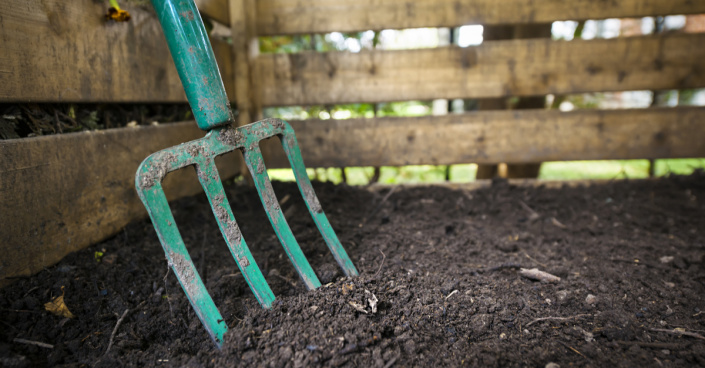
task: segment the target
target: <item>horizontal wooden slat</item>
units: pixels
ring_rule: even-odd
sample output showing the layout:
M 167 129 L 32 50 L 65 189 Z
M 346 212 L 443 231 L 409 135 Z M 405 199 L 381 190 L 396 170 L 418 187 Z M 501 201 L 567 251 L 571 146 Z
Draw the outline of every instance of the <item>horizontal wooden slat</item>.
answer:
M 0 242 L 0 287 L 8 283 L 12 277 L 29 275 L 57 262 L 68 253 L 85 247 L 115 234 L 132 220 L 146 216 L 146 212 L 135 191 L 134 180 L 138 164 L 151 153 L 204 135 L 193 122 L 144 127 L 119 129 L 0 141 Z M 193 169 L 185 169 L 167 176 L 164 185 L 169 199 L 175 199 L 202 191 Z M 221 178 L 233 177 L 239 168 L 239 156 L 229 153 L 220 164 Z
M 153 14 L 138 7 L 129 7 L 132 17 L 129 22 L 117 23 L 103 19 L 109 3 L 89 0 L 64 1 L 58 0 L 1 0 L 0 8 L 0 102 L 187 102 L 158 20 Z M 217 53 L 216 58 L 224 57 Z
M 455 27 L 470 24 L 509 24 L 550 22 L 560 20 L 578 20 L 635 17 L 662 15 L 705 13 L 705 1 L 697 0 L 631 0 L 609 1 L 583 0 L 435 0 L 314 0 L 310 1 L 290 0 L 257 0 L 257 30 L 259 35 L 338 32 L 427 27 Z
M 202 16 L 209 18 L 218 22 L 224 25 L 228 26 L 230 25 L 229 14 L 229 9 L 228 0 L 196 0 L 195 2 Z
M 422 117 L 331 120 L 291 121 L 300 144 L 304 161 L 308 167 L 329 167 L 475 163 L 527 163 L 547 161 L 662 158 L 705 157 L 705 107 L 621 110 L 587 110 L 568 112 L 549 110 L 481 111 L 466 114 Z M 267 167 L 289 167 L 279 148 L 274 150 L 268 141 L 267 149 L 274 153 Z
M 374 102 L 446 98 L 469 98 L 536 95 L 650 89 L 675 89 L 701 87 L 705 86 L 705 34 L 672 34 L 674 35 L 592 40 L 556 41 L 539 39 L 523 40 L 491 41 L 477 47 L 448 47 L 420 50 L 283 54 L 265 54 L 257 59 L 258 69 L 264 71 L 258 79 L 262 92 L 262 101 L 265 106 Z

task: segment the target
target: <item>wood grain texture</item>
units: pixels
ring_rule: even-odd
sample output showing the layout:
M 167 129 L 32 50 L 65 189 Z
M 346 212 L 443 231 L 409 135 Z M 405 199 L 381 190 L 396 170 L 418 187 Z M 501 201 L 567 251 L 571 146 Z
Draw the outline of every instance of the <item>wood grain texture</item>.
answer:
M 235 101 L 236 92 L 235 89 L 235 65 L 233 61 L 233 51 L 231 45 L 223 40 L 215 38 L 211 38 L 210 40 L 214 53 L 221 77 L 223 81 L 229 101 Z
M 492 41 L 476 47 L 461 48 L 457 47 L 395 51 L 373 51 L 354 53 L 341 52 L 261 55 L 257 60 L 258 68 L 268 73 L 261 73 L 260 78 L 262 104 L 266 106 L 297 105 L 413 100 L 523 96 L 609 91 L 695 88 L 705 86 L 705 34 L 671 34 L 673 35 L 593 40 L 557 41 L 539 39 Z
M 155 15 L 139 7 L 126 7 L 133 17 L 129 22 L 117 23 L 103 19 L 109 3 L 89 0 L 64 1 L 56 0 L 2 0 L 0 4 L 0 89 L 0 102 L 187 102 L 182 86 L 170 55 L 159 23 Z M 223 49 L 215 47 L 217 58 L 222 57 L 218 52 Z
M 193 121 L 146 127 L 129 128 L 0 141 L 0 237 L 0 288 L 14 277 L 30 275 L 57 262 L 68 253 L 84 248 L 115 234 L 132 220 L 148 216 L 136 194 L 134 180 L 138 164 L 152 152 L 204 136 Z M 174 199 L 198 193 L 202 190 L 193 169 L 185 169 L 168 175 L 164 184 L 168 199 Z M 239 155 L 229 154 L 217 161 L 223 179 L 234 176 L 239 168 Z
M 229 11 L 228 0 L 195 0 L 198 9 L 202 16 L 203 16 L 218 22 L 224 25 L 229 25 L 230 21 L 230 16 Z
M 618 1 L 594 0 L 422 0 L 313 0 L 309 1 L 293 0 L 257 0 L 257 31 L 259 36 L 287 34 L 339 32 L 428 27 L 454 27 L 471 24 L 489 25 L 551 22 L 559 20 L 578 20 L 654 16 L 659 15 L 705 13 L 705 2 L 698 0 L 622 0 Z
M 299 141 L 305 163 L 309 167 L 390 166 L 429 164 L 487 163 L 505 162 L 510 163 L 525 163 L 545 161 L 661 158 L 704 157 L 705 150 L 705 107 L 689 108 L 671 108 L 620 110 L 586 110 L 570 112 L 545 110 L 480 111 L 473 113 L 425 117 L 290 121 Z M 267 167 L 287 167 L 286 158 L 279 154 L 267 163 Z

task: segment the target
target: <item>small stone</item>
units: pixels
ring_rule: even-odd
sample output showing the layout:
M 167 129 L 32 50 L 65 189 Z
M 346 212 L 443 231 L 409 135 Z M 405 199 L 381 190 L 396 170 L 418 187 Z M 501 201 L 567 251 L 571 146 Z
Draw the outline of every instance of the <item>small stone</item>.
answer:
M 591 294 L 588 294 L 585 300 L 586 303 L 592 305 L 594 305 L 597 301 L 597 297 Z
M 507 336 L 506 333 L 501 333 L 499 336 L 499 338 L 503 340 L 504 338 L 505 340 Z
M 671 262 L 675 259 L 674 258 L 673 256 L 662 256 L 664 257 L 660 257 L 659 260 L 661 263 L 666 264 Z
M 562 291 L 558 291 L 556 294 L 558 301 L 562 302 L 563 301 L 568 297 L 569 293 L 569 292 L 565 290 L 560 290 Z
M 559 366 L 558 364 L 553 362 L 550 362 L 545 365 L 545 368 L 560 368 L 560 364 Z

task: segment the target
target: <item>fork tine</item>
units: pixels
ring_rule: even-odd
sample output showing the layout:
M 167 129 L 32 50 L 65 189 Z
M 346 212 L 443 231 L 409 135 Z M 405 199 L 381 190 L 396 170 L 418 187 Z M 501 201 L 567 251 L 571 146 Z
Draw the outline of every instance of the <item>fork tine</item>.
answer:
M 358 272 L 340 242 L 335 232 L 332 228 L 322 208 L 313 188 L 308 176 L 293 129 L 286 123 L 285 132 L 281 138 L 283 147 L 294 173 L 298 187 L 306 203 L 308 210 L 336 261 L 343 270 L 346 276 L 357 276 Z
M 205 157 L 204 161 L 197 166 L 198 177 L 206 193 L 222 234 L 239 268 L 259 303 L 265 308 L 270 308 L 275 299 L 272 292 L 254 259 L 246 243 L 236 222 L 222 185 L 220 177 L 212 157 Z
M 282 212 L 268 176 L 263 160 L 262 154 L 258 144 L 255 144 L 244 150 L 244 156 L 246 163 L 255 182 L 255 185 L 268 217 L 272 225 L 290 260 L 308 289 L 310 290 L 318 288 L 321 284 L 302 251 L 295 238 Z
M 138 188 L 138 193 L 144 204 L 151 218 L 161 243 L 165 251 L 166 257 L 188 299 L 213 341 L 220 347 L 223 341 L 223 335 L 228 329 L 220 313 L 214 303 L 194 265 L 184 243 L 174 219 L 161 184 L 158 182 L 147 188 Z M 142 180 L 138 174 L 137 181 Z

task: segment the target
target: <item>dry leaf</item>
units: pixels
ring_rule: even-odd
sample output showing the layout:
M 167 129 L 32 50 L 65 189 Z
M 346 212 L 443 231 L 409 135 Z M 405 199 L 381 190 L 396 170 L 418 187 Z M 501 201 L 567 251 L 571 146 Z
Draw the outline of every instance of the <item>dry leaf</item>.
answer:
M 365 307 L 360 304 L 350 301 L 349 304 L 356 310 L 363 313 L 368 314 L 368 313 L 365 309 Z
M 70 318 L 76 318 L 69 310 L 64 301 L 64 288 L 65 287 L 61 286 L 62 294 L 51 301 L 45 304 L 45 309 L 55 315 Z
M 371 296 L 372 297 L 367 299 L 368 304 L 370 307 L 373 314 L 377 312 L 377 304 L 379 300 L 378 299 L 375 295 L 367 290 L 365 290 L 365 293 L 371 295 Z
M 112 20 L 118 22 L 126 22 L 130 20 L 131 18 L 130 14 L 127 11 L 113 7 L 108 8 L 108 12 L 105 16 L 106 20 Z

